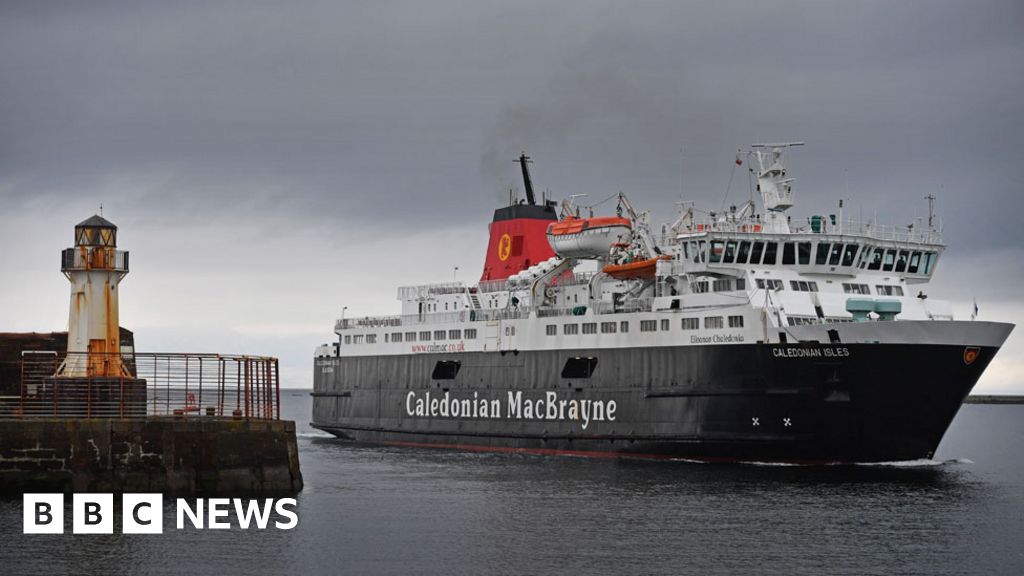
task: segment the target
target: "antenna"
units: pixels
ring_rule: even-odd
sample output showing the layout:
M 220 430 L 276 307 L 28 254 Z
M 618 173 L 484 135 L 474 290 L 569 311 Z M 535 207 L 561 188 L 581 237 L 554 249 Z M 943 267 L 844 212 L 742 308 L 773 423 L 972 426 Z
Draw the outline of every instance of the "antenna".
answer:
M 102 218 L 103 214 L 103 207 L 102 202 L 99 206 L 100 215 Z
M 933 227 L 934 202 L 936 198 L 933 194 L 928 194 L 925 198 L 928 202 L 929 207 L 928 212 L 928 226 L 931 230 Z
M 529 172 L 528 165 L 532 160 L 522 152 L 520 158 L 516 161 L 521 164 L 521 166 L 526 192 L 527 200 L 530 205 L 536 205 L 535 197 Z

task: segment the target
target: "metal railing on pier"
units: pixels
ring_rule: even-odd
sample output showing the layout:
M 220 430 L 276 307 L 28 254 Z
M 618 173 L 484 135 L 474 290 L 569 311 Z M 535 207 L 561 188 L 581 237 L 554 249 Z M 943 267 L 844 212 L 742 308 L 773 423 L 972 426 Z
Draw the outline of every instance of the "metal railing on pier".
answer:
M 133 418 L 154 416 L 203 417 L 227 417 L 270 420 L 280 418 L 280 388 L 278 359 L 270 357 L 208 354 L 171 353 L 93 354 L 67 354 L 63 352 L 24 352 L 21 361 L 21 383 L 19 396 L 0 397 L 0 417 L 115 418 Z

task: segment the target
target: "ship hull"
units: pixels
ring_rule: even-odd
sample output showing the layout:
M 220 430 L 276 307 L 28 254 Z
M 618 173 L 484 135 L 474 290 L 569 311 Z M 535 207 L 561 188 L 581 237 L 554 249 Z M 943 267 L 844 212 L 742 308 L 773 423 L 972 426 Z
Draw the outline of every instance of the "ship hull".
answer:
M 315 370 L 313 425 L 337 436 L 360 442 L 482 450 L 625 457 L 673 458 L 709 461 L 870 462 L 931 458 L 960 406 L 999 347 L 932 344 L 754 344 L 690 346 L 317 358 Z M 454 378 L 436 379 L 438 362 L 460 363 Z M 590 371 L 575 372 L 582 360 L 597 359 Z

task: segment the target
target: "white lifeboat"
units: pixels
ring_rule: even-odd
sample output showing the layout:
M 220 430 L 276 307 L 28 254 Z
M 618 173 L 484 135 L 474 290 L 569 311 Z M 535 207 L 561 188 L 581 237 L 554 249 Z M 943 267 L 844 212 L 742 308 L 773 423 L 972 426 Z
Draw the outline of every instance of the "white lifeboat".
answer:
M 555 254 L 563 258 L 594 258 L 607 256 L 613 246 L 629 243 L 631 236 L 631 224 L 629 219 L 618 217 L 577 218 L 571 217 L 548 225 L 547 233 L 548 242 Z

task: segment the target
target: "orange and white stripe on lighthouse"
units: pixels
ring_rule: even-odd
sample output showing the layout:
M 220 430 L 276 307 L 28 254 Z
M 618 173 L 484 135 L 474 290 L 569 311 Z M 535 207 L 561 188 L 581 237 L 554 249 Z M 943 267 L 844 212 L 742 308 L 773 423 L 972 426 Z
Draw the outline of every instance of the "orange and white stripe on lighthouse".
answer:
M 67 348 L 68 356 L 58 375 L 66 377 L 121 377 L 127 375 L 121 360 L 120 351 L 118 305 L 118 285 L 128 272 L 128 252 L 116 250 L 117 227 L 99 215 L 95 215 L 75 226 L 75 247 L 62 251 L 62 271 L 71 283 L 71 292 Z

